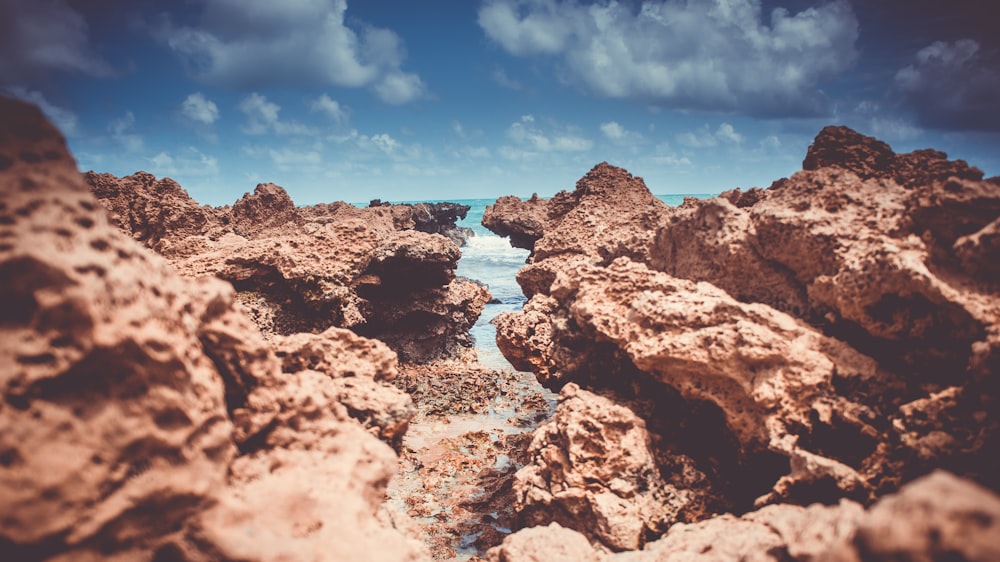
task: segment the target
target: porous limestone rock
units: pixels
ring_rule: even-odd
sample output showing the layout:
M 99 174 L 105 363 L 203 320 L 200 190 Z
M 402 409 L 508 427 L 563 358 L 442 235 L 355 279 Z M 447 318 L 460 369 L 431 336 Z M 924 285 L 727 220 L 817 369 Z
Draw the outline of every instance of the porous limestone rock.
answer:
M 578 183 L 579 196 L 565 193 L 532 205 L 546 210 L 532 256 L 517 277 L 529 299 L 523 310 L 496 319 L 498 347 L 520 368 L 531 368 L 545 385 L 557 389 L 573 382 L 629 405 L 644 420 L 657 449 L 661 472 L 674 454 L 688 455 L 737 514 L 768 503 L 855 500 L 867 504 L 937 467 L 1000 490 L 1000 423 L 994 415 L 1000 368 L 1000 298 L 992 272 L 993 239 L 1000 210 L 1000 183 L 982 179 L 982 172 L 931 149 L 895 155 L 886 144 L 836 126 L 822 130 L 808 152 L 802 171 L 763 190 L 734 191 L 709 201 L 690 198 L 674 210 L 641 205 L 640 182 L 623 171 L 601 163 Z M 684 436 L 698 426 L 700 439 Z
M 571 383 L 563 388 L 556 411 L 552 418 L 536 430 L 529 451 L 531 462 L 516 473 L 514 485 L 516 504 L 523 526 L 533 526 L 555 522 L 582 533 L 596 543 L 614 551 L 639 549 L 648 539 L 658 537 L 673 523 L 694 520 L 707 514 L 705 491 L 677 488 L 661 476 L 644 422 L 628 409 L 582 389 Z
M 187 276 L 213 275 L 233 283 L 255 322 L 267 336 L 322 331 L 330 327 L 343 327 L 388 342 L 404 361 L 423 362 L 474 355 L 469 331 L 489 297 L 486 287 L 454 278 L 460 251 L 447 236 L 468 207 L 452 204 L 378 205 L 362 209 L 341 202 L 297 208 L 285 190 L 275 184 L 261 184 L 230 207 L 200 207 L 174 182 L 141 172 L 121 179 L 107 174 L 86 174 L 92 189 L 119 218 L 123 230 L 167 257 L 178 271 Z
M 696 523 L 674 525 L 662 538 L 646 545 L 644 550 L 607 554 L 587 550 L 583 545 L 584 536 L 554 523 L 548 527 L 536 527 L 518 531 L 487 553 L 487 561 L 519 562 L 555 559 L 569 550 L 583 559 L 605 562 L 650 562 L 666 560 L 688 562 L 726 562 L 734 560 L 761 562 L 807 561 L 830 562 L 927 562 L 940 560 L 991 561 L 1000 557 L 1000 496 L 947 472 L 936 472 L 914 481 L 882 499 L 867 511 L 854 501 L 842 500 L 834 505 L 772 505 L 739 517 L 727 514 Z
M 601 558 L 599 552 L 594 549 L 583 535 L 553 522 L 547 526 L 524 529 L 505 538 L 502 544 L 489 550 L 486 557 L 487 562 L 598 562 Z
M 13 560 L 342 560 L 422 560 L 423 550 L 397 531 L 380 524 L 377 514 L 396 461 L 391 449 L 352 419 L 344 392 L 313 367 L 281 369 L 281 363 L 238 304 L 231 285 L 212 278 L 187 279 L 175 273 L 168 263 L 114 226 L 80 174 L 61 137 L 34 106 L 0 98 L 0 400 L 0 551 Z M 359 363 L 371 345 L 343 340 L 344 363 Z

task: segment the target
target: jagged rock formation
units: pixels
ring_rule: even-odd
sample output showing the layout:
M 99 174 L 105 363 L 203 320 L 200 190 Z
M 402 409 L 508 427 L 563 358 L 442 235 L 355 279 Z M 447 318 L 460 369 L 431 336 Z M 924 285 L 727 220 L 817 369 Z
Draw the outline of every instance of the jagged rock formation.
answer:
M 529 300 L 522 311 L 497 318 L 499 348 L 519 368 L 532 369 L 544 384 L 557 389 L 571 382 L 612 397 L 644 419 L 661 474 L 670 474 L 672 458 L 691 459 L 721 511 L 743 512 L 773 503 L 834 503 L 846 497 L 866 505 L 935 468 L 944 468 L 1000 490 L 1000 424 L 994 414 L 1000 368 L 1000 294 L 992 260 L 1000 207 L 1000 183 L 982 180 L 981 172 L 932 149 L 897 156 L 886 145 L 845 128 L 830 127 L 821 132 L 807 154 L 804 170 L 763 190 L 733 191 L 703 202 L 692 198 L 674 210 L 657 203 L 638 178 L 602 163 L 580 180 L 574 192 L 529 202 L 498 201 L 484 225 L 503 225 L 499 232 L 516 231 L 535 251 L 517 278 Z M 591 528 L 586 517 L 558 519 L 564 527 Z
M 594 542 L 612 551 L 635 550 L 641 547 L 648 537 L 660 535 L 673 524 L 702 518 L 711 512 L 712 499 L 700 486 L 706 478 L 690 462 L 663 476 L 651 450 L 650 437 L 642 420 L 629 409 L 586 391 L 571 383 L 563 388 L 555 415 L 535 432 L 529 451 L 532 461 L 515 475 L 516 508 L 520 513 L 522 526 L 533 526 L 557 522 L 578 529 Z
M 85 178 L 127 234 L 167 257 L 178 271 L 189 276 L 213 275 L 231 282 L 265 335 L 323 331 L 330 327 L 349 328 L 362 335 L 385 340 L 406 362 L 423 362 L 474 355 L 469 331 L 490 296 L 485 287 L 470 280 L 454 278 L 460 252 L 455 243 L 440 234 L 453 232 L 456 220 L 467 212 L 468 207 L 454 204 L 380 205 L 360 209 L 341 202 L 298 208 L 281 186 L 261 184 L 230 207 L 214 208 L 198 205 L 171 179 L 158 180 L 143 171 L 124 178 L 90 172 Z
M 378 518 L 387 483 L 396 466 L 392 449 L 368 432 L 393 441 L 412 414 L 404 394 L 385 386 L 388 406 L 374 405 L 370 392 L 395 375 L 395 361 L 386 347 L 341 330 L 279 341 L 283 362 L 245 315 L 230 284 L 210 277 L 191 279 L 180 276 L 161 258 L 108 222 L 107 214 L 78 172 L 61 136 L 32 105 L 0 98 L 0 514 L 0 550 L 9 560 L 425 560 L 421 547 Z M 171 239 L 169 232 L 151 227 L 160 223 L 123 218 L 146 204 L 138 202 L 118 212 L 135 237 L 154 245 Z M 214 220 L 208 211 L 199 220 L 161 208 L 159 213 L 199 231 Z
M 990 491 L 945 472 L 935 472 L 905 486 L 897 493 L 885 497 L 866 512 L 860 504 L 847 500 L 829 506 L 818 504 L 808 506 L 774 505 L 737 517 L 728 514 L 692 524 L 676 524 L 660 539 L 647 545 L 644 550 L 608 554 L 588 544 L 584 535 L 554 523 L 547 527 L 527 528 L 511 535 L 487 553 L 487 560 L 498 562 L 529 562 L 539 560 L 588 560 L 604 562 L 639 562 L 667 560 L 714 561 L 747 560 L 770 562 L 821 560 L 826 562 L 957 560 L 987 562 L 1000 557 L 1000 497 Z

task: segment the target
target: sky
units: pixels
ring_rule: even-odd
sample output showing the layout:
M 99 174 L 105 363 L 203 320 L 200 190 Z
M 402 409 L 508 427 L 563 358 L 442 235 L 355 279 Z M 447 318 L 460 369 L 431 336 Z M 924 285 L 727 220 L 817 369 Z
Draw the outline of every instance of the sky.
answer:
M 965 160 L 991 176 L 1000 175 L 1000 8 L 998 0 L 598 0 L 0 0 L 0 92 L 36 103 L 64 133 L 82 171 L 110 172 L 121 177 L 142 170 L 178 181 L 199 203 L 230 204 L 263 181 L 282 185 L 297 203 L 467 199 L 538 193 L 544 197 L 569 188 L 594 165 L 603 160 L 630 170 L 656 194 L 715 193 L 735 187 L 765 186 L 800 169 L 808 145 L 824 125 L 843 124 L 887 142 L 898 152 L 931 147 Z

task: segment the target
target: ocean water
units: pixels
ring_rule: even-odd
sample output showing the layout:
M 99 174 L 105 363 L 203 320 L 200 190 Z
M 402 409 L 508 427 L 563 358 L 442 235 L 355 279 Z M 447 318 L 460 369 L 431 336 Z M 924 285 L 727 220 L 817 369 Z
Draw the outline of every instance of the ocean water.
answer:
M 481 363 L 494 369 L 509 369 L 513 368 L 500 352 L 495 343 L 495 329 L 491 322 L 494 317 L 503 312 L 519 310 L 526 301 L 515 278 L 516 273 L 524 264 L 529 254 L 527 250 L 511 247 L 506 238 L 498 237 L 480 224 L 486 207 L 494 203 L 495 199 L 450 200 L 449 201 L 471 206 L 467 216 L 458 225 L 470 228 L 475 234 L 462 249 L 462 256 L 458 265 L 457 274 L 487 284 L 496 302 L 487 305 L 471 332 L 476 341 L 477 351 Z M 681 204 L 685 197 L 708 198 L 712 194 L 696 194 L 692 195 L 657 195 L 668 205 L 675 206 Z

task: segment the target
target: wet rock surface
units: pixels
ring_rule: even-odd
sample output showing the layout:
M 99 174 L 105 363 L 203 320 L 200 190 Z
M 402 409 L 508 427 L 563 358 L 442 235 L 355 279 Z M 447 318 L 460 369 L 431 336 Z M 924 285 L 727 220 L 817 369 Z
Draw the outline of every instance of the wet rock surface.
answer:
M 390 484 L 388 507 L 413 519 L 416 533 L 436 560 L 474 560 L 502 541 L 516 526 L 514 474 L 529 461 L 527 452 L 533 428 L 552 413 L 554 397 L 535 382 L 530 373 L 499 371 L 462 363 L 444 363 L 433 365 L 404 365 L 394 384 L 412 395 L 419 412 L 409 426 L 400 455 L 400 471 Z
M 181 274 L 192 277 L 211 275 L 229 281 L 266 336 L 321 331 L 336 326 L 385 341 L 407 362 L 428 362 L 448 358 L 475 357 L 469 331 L 490 296 L 484 285 L 454 277 L 460 253 L 456 243 L 442 233 L 461 240 L 461 233 L 455 233 L 455 221 L 466 213 L 468 207 L 454 204 L 378 205 L 360 209 L 342 202 L 298 208 L 281 186 L 262 183 L 231 206 L 216 208 L 200 206 L 172 179 L 157 180 L 145 171 L 123 178 L 91 172 L 85 175 L 88 183 L 127 234 L 165 256 Z
M 761 552 L 761 560 L 786 558 L 769 522 L 753 540 L 753 514 L 814 504 L 866 506 L 941 467 L 994 491 L 1000 489 L 1000 442 L 996 415 L 1000 302 L 990 260 L 1000 208 L 1000 186 L 966 164 L 931 149 L 896 155 L 886 144 L 841 127 L 827 127 L 816 137 L 800 172 L 765 189 L 735 190 L 709 200 L 688 199 L 677 209 L 654 203 L 639 178 L 603 163 L 579 180 L 575 191 L 525 203 L 499 199 L 485 225 L 528 241 L 535 252 L 517 278 L 529 300 L 522 310 L 495 319 L 499 347 L 518 368 L 531 369 L 542 383 L 553 389 L 582 387 L 634 412 L 649 432 L 648 447 L 661 476 L 687 465 L 702 477 L 697 488 L 714 499 L 693 517 L 719 529 L 718 559 L 733 559 L 739 550 Z M 619 548 L 597 533 L 590 494 L 611 487 L 611 477 L 596 475 L 583 486 L 579 508 L 549 519 L 589 537 L 597 552 Z M 646 535 L 627 548 L 647 546 L 637 558 L 695 552 L 664 542 L 686 524 L 656 526 L 654 516 L 644 519 Z M 540 491 L 558 483 L 574 445 L 563 441 L 545 456 L 561 461 L 543 477 L 527 473 Z M 543 425 L 535 439 L 559 443 Z M 976 535 L 989 527 L 972 525 L 966 530 Z M 884 553 L 870 559 L 898 559 Z M 607 448 L 617 438 L 602 438 Z

